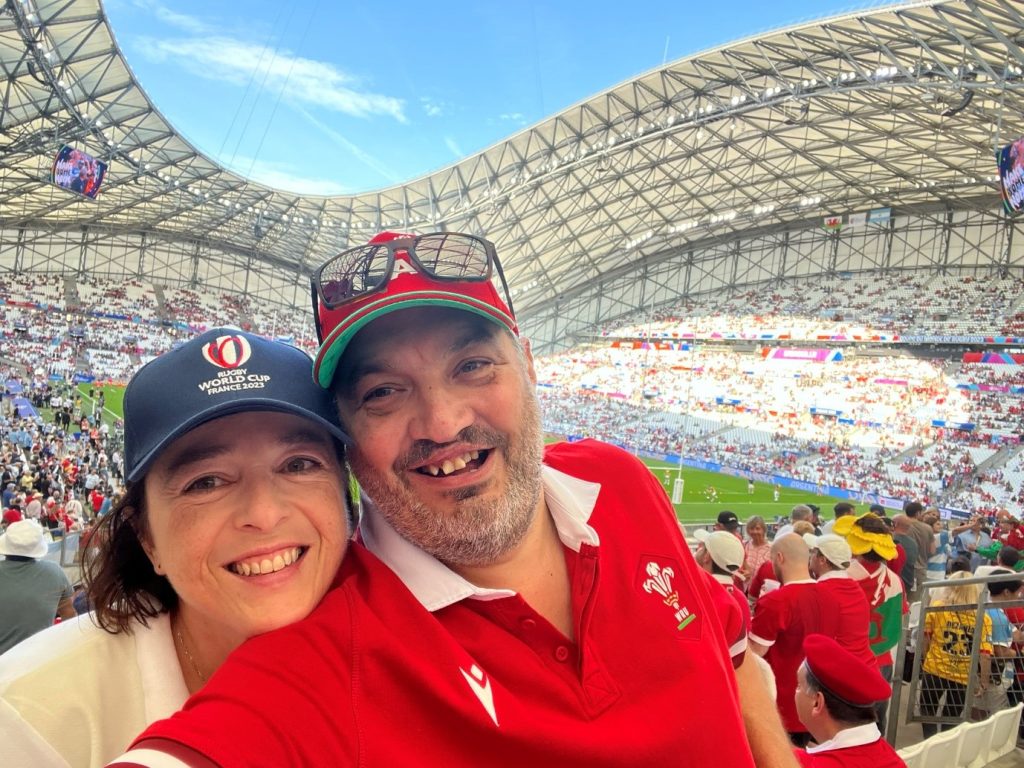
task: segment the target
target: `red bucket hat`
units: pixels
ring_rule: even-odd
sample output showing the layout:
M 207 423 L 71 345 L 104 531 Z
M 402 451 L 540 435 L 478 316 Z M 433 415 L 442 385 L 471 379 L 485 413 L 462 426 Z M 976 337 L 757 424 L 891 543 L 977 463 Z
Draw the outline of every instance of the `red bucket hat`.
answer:
M 313 368 L 314 379 L 322 388 L 329 389 L 339 362 L 346 348 L 359 331 L 374 320 L 395 311 L 417 307 L 445 307 L 469 311 L 504 327 L 518 336 L 516 320 L 490 280 L 477 281 L 435 280 L 420 272 L 412 261 L 405 257 L 407 252 L 400 250 L 395 253 L 395 264 L 386 288 L 333 309 L 324 306 L 322 301 L 317 300 L 315 310 L 323 339 L 315 358 Z M 368 244 L 377 244 L 414 237 L 414 235 L 385 231 L 373 237 Z

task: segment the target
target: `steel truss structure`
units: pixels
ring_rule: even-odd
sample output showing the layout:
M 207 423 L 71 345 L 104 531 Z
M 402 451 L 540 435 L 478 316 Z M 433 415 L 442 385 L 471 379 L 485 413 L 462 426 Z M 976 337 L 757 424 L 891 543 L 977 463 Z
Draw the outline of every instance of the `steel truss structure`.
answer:
M 382 229 L 471 231 L 484 234 L 498 244 L 524 330 L 541 350 L 562 346 L 616 319 L 691 295 L 783 279 L 873 269 L 943 269 L 1024 273 L 1024 238 L 1001 212 L 993 151 L 1024 133 L 1024 6 L 1017 0 L 911 1 L 767 33 L 678 60 L 596 95 L 459 163 L 396 187 L 350 196 L 314 197 L 273 190 L 227 171 L 184 140 L 154 106 L 130 72 L 98 0 L 8 0 L 0 12 L 0 63 L 5 79 L 0 127 L 0 269 L 137 277 L 165 285 L 198 284 L 247 294 L 262 302 L 304 306 L 308 275 L 325 257 Z M 52 159 L 62 144 L 72 144 L 111 163 L 99 199 L 83 200 L 48 183 Z M 822 217 L 891 207 L 894 216 L 882 226 L 827 232 Z

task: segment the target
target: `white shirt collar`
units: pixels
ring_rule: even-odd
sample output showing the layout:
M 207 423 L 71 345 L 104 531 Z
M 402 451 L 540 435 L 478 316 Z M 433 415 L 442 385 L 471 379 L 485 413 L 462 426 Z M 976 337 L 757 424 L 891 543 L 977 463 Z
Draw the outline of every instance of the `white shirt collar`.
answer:
M 714 573 L 712 575 L 715 580 L 722 584 L 726 586 L 733 586 L 734 580 L 731 575 L 727 575 Z
M 398 576 L 426 609 L 433 612 L 467 598 L 492 600 L 515 596 L 514 590 L 481 588 L 463 578 L 434 557 L 404 539 L 380 514 L 372 504 L 366 504 L 359 526 L 363 543 Z M 544 465 L 541 474 L 545 503 L 551 515 L 562 544 L 578 552 L 582 543 L 597 547 L 600 542 L 598 534 L 588 523 L 597 501 L 601 484 L 581 480 Z
M 825 581 L 831 579 L 851 578 L 850 574 L 845 570 L 832 570 L 824 573 L 818 577 L 817 581 Z
M 810 754 L 820 752 L 831 751 L 870 744 L 875 742 L 882 737 L 876 723 L 869 723 L 857 726 L 839 731 L 832 739 L 815 746 L 806 747 L 806 752 Z
M 136 644 L 138 668 L 142 684 L 146 718 L 148 722 L 169 717 L 182 706 L 189 696 L 175 647 L 169 613 L 162 613 L 148 621 L 148 627 L 136 627 L 132 634 Z

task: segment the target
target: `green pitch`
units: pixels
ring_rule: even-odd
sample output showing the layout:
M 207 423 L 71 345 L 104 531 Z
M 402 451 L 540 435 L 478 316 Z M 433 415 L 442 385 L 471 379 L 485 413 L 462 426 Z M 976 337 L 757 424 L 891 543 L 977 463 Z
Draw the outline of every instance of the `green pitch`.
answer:
M 779 516 L 788 517 L 793 505 L 811 502 L 821 508 L 822 519 L 828 520 L 833 518 L 832 506 L 843 499 L 780 487 L 778 501 L 774 501 L 774 485 L 755 482 L 753 493 L 749 493 L 747 479 L 684 467 L 681 474 L 684 485 L 682 503 L 674 505 L 679 519 L 687 523 L 715 522 L 719 511 L 732 510 L 742 522 L 755 515 L 761 515 L 769 524 Z M 674 480 L 681 475 L 679 465 L 639 457 L 651 470 L 671 500 Z M 717 500 L 710 499 L 709 486 L 717 491 Z M 866 505 L 855 503 L 858 512 L 867 511 Z M 546 437 L 546 443 L 557 442 L 558 438 Z
M 77 386 L 77 391 L 82 397 L 84 405 L 91 406 L 92 401 L 88 394 L 91 386 L 98 397 L 100 389 L 104 392 L 104 411 L 103 420 L 112 425 L 115 420 L 123 419 L 123 406 L 124 386 L 111 384 L 93 385 L 83 383 Z
M 682 503 L 675 505 L 678 518 L 685 522 L 713 522 L 721 510 L 731 510 L 743 521 L 754 515 L 760 515 L 770 523 L 778 516 L 787 516 L 794 505 L 801 503 L 812 503 L 820 506 L 823 519 L 832 519 L 832 506 L 841 499 L 828 496 L 821 496 L 802 491 L 780 487 L 778 501 L 774 501 L 774 486 L 766 483 L 755 482 L 753 492 L 749 494 L 747 479 L 683 467 L 682 474 L 684 489 Z M 678 466 L 655 460 L 642 459 L 665 488 L 671 499 L 674 479 L 680 475 Z M 717 501 L 709 499 L 710 494 L 708 488 L 713 486 L 717 492 Z

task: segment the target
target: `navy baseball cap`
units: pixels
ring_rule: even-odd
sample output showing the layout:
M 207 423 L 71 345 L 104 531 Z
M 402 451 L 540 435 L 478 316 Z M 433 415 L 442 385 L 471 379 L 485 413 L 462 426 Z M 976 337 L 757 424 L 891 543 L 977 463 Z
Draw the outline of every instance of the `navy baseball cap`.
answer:
M 123 405 L 125 426 L 125 478 L 131 482 L 139 481 L 157 458 L 173 441 L 206 422 L 228 415 L 251 411 L 271 411 L 289 413 L 309 419 L 343 443 L 352 442 L 341 428 L 332 395 L 312 381 L 312 359 L 297 347 L 232 328 L 217 328 L 208 331 L 157 357 L 136 372 L 125 390 Z

